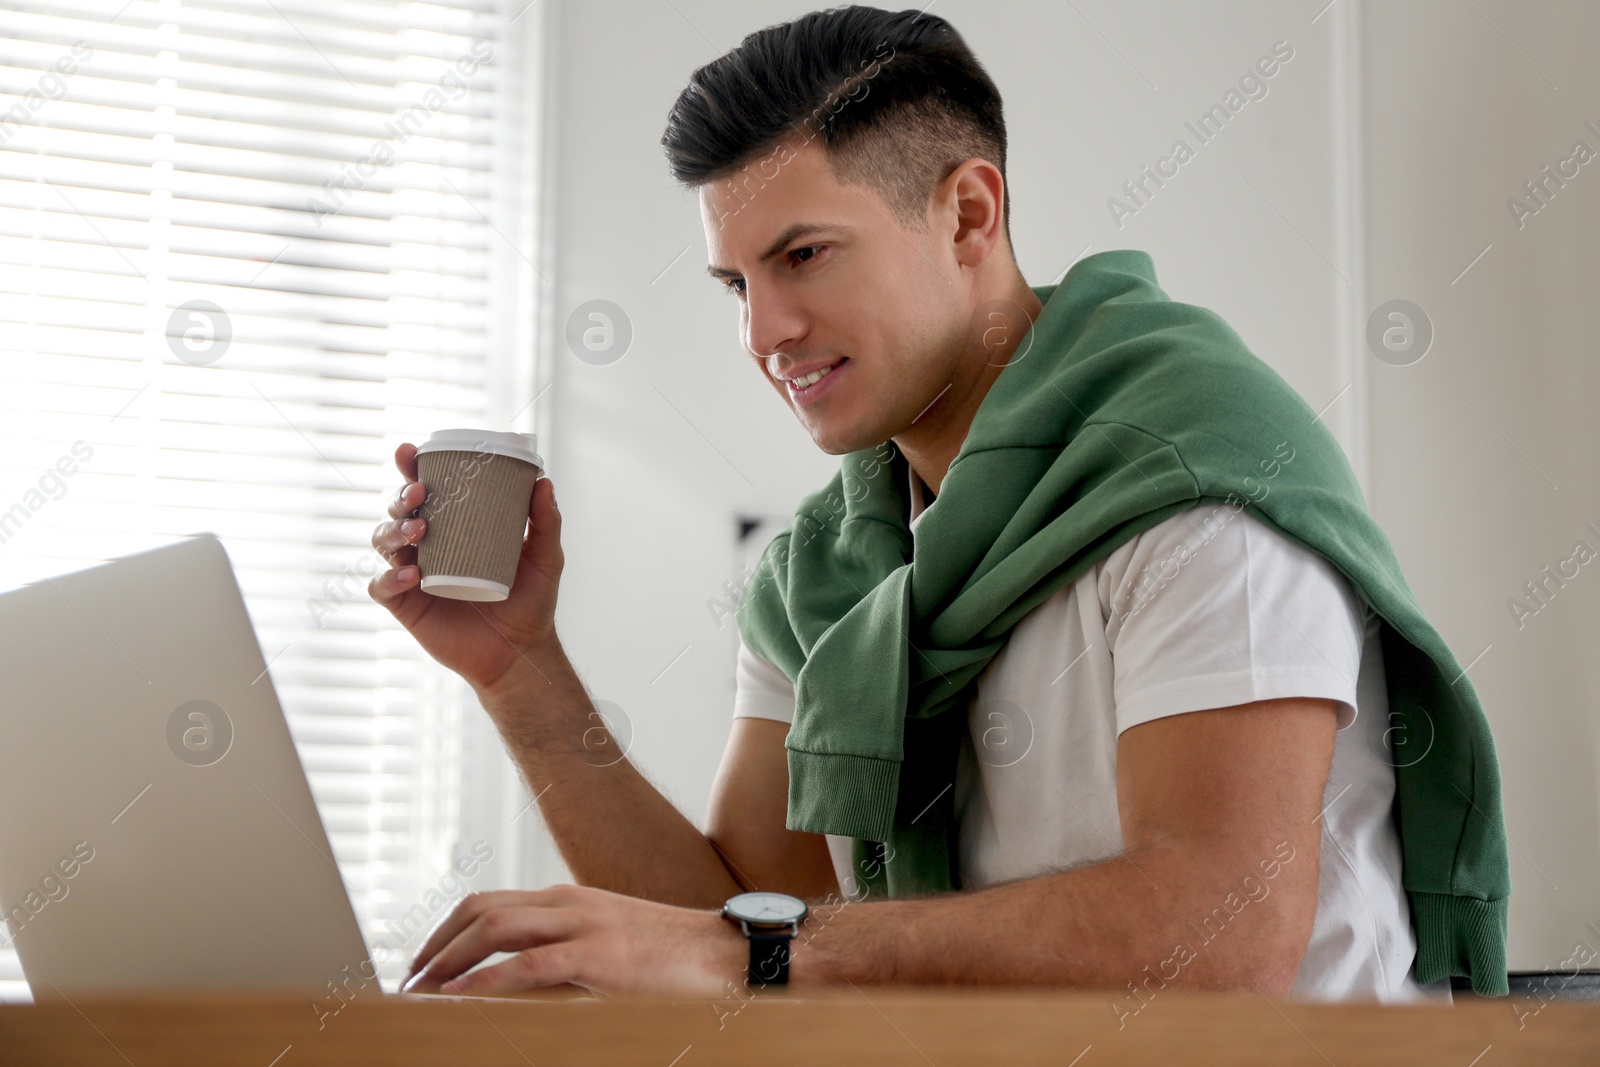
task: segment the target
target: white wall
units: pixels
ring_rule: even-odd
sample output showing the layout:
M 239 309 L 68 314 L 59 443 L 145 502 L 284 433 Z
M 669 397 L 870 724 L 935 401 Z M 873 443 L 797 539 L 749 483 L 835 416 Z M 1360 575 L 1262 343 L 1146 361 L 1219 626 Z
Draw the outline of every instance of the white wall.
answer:
M 1363 43 L 1366 60 L 1367 237 L 1371 304 L 1404 297 L 1425 309 L 1437 332 L 1431 352 L 1411 367 L 1373 364 L 1371 387 L 1372 510 L 1392 539 L 1414 592 L 1463 664 L 1488 649 L 1469 674 L 1491 720 L 1502 765 L 1512 868 L 1511 963 L 1514 968 L 1555 968 L 1580 940 L 1599 951 L 1600 875 L 1596 797 L 1597 641 L 1600 637 L 1600 564 L 1585 566 L 1519 629 L 1507 602 L 1544 568 L 1568 557 L 1578 539 L 1599 551 L 1600 506 L 1595 473 L 1600 437 L 1594 414 L 1600 382 L 1595 356 L 1600 160 L 1589 164 L 1520 230 L 1506 201 L 1580 139 L 1600 152 L 1600 96 L 1591 45 L 1600 38 L 1600 11 L 1590 4 L 1478 2 L 1478 6 L 1441 2 L 1368 5 Z
M 1508 237 L 1499 201 L 1577 132 L 1579 42 L 1550 62 L 1574 81 L 1542 137 L 1500 91 L 1539 95 L 1512 52 L 1475 83 L 1491 42 L 1462 15 L 1389 14 L 1364 32 L 1357 2 L 1211 4 L 942 0 L 937 9 L 971 42 L 1005 94 L 1011 142 L 1012 228 L 1022 269 L 1031 285 L 1053 283 L 1082 252 L 1129 246 L 1149 251 L 1168 294 L 1216 310 L 1324 416 L 1365 481 L 1371 439 L 1374 514 L 1390 533 L 1421 602 L 1464 662 L 1488 641 L 1504 642 L 1472 671 L 1501 738 L 1513 832 L 1566 895 L 1538 895 L 1532 870 L 1517 857 L 1513 961 L 1533 966 L 1578 932 L 1580 886 L 1596 886 L 1592 742 L 1578 721 L 1581 590 L 1549 610 L 1511 649 L 1503 600 L 1600 513 L 1580 502 L 1593 440 L 1561 442 L 1559 405 L 1580 403 L 1577 380 L 1538 389 L 1516 387 L 1580 341 L 1560 311 L 1577 291 L 1576 243 L 1558 244 L 1581 215 L 1570 203 L 1521 243 L 1552 242 L 1541 256 L 1481 263 L 1471 289 L 1442 287 L 1487 241 Z M 667 109 L 693 69 L 732 48 L 744 34 L 819 6 L 778 0 L 548 1 L 554 52 L 549 390 L 541 403 L 547 457 L 563 508 L 567 561 L 557 625 L 592 694 L 622 706 L 635 729 L 634 761 L 698 824 L 727 735 L 732 691 L 733 621 L 718 629 L 707 606 L 734 572 L 733 515 L 784 512 L 832 476 L 838 459 L 821 454 L 738 349 L 736 307 L 702 274 L 707 251 L 694 196 L 672 184 L 658 145 Z M 1199 144 L 1186 127 L 1281 39 L 1295 52 L 1255 99 L 1119 229 L 1106 201 L 1181 138 Z M 1365 275 L 1442 313 L 1439 349 L 1411 369 L 1379 365 L 1364 349 Z M 620 304 L 635 329 L 631 350 L 619 363 L 597 368 L 572 357 L 560 335 L 573 308 L 595 298 Z M 1461 368 L 1456 380 L 1564 486 L 1559 495 L 1540 482 L 1445 382 L 1470 337 L 1481 353 L 1515 351 L 1523 358 Z M 1499 307 L 1541 308 L 1537 323 L 1506 313 L 1477 327 L 1470 317 Z M 1531 801 L 1559 790 L 1574 812 L 1559 819 Z M 1501 156 L 1479 123 L 1494 116 L 1514 150 Z M 1534 706 L 1547 709 L 1538 734 L 1512 729 Z M 1532 918 L 1558 898 L 1574 905 L 1557 917 Z M 1494 182 L 1477 175 L 1491 161 L 1506 173 Z M 1367 434 L 1368 395 L 1380 422 Z M 552 858 L 545 879 L 567 877 Z M 1517 281 L 1519 261 L 1540 274 Z M 1363 196 L 1375 212 L 1363 228 Z M 1562 30 L 1545 19 L 1552 46 Z

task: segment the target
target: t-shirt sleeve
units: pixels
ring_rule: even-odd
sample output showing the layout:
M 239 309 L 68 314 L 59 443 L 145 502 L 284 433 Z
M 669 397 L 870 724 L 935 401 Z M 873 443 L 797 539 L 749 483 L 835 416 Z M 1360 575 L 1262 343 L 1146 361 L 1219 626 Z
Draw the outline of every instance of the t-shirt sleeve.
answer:
M 738 655 L 736 663 L 736 684 L 733 717 L 749 716 L 792 722 L 795 703 L 795 693 L 793 685 L 781 669 L 752 650 L 740 634 Z
M 1126 541 L 1099 566 L 1098 587 L 1111 657 L 1118 732 L 1164 716 L 1265 700 L 1296 697 L 1326 698 L 1340 702 L 1338 728 L 1344 729 L 1356 719 L 1356 691 L 1367 608 L 1351 585 L 1326 558 L 1284 534 L 1243 507 L 1202 505 L 1179 513 Z

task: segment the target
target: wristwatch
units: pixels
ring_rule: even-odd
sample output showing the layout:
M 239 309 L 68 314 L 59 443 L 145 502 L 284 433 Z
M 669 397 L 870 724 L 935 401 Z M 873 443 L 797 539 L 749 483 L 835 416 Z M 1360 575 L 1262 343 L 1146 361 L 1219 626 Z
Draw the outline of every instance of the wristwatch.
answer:
M 791 941 L 808 913 L 808 905 L 801 899 L 784 893 L 759 891 L 738 894 L 728 899 L 722 907 L 721 915 L 737 924 L 750 941 L 748 980 L 751 985 L 787 985 Z

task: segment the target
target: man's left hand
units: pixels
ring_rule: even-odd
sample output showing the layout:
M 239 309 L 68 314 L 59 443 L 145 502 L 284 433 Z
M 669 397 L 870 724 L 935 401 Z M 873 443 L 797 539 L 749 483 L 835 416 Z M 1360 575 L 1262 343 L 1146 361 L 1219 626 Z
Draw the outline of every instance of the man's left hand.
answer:
M 536 891 L 496 891 L 471 894 L 463 898 L 432 933 L 417 956 L 401 992 L 501 995 L 538 987 L 571 984 L 604 995 L 632 994 L 719 998 L 745 979 L 749 955 L 748 941 L 737 927 L 715 910 L 678 907 L 585 886 L 559 885 Z M 465 974 L 497 951 L 517 954 L 512 958 Z

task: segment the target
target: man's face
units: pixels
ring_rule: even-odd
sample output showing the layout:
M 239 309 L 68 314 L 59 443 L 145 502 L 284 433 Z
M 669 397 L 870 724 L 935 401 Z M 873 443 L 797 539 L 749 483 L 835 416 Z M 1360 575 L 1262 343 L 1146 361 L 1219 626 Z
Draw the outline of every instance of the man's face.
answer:
M 874 188 L 837 183 L 819 140 L 793 147 L 786 145 L 735 175 L 700 188 L 700 200 L 712 273 L 739 303 L 741 342 L 823 452 L 841 454 L 875 446 L 903 432 L 954 381 L 963 348 L 968 315 L 952 249 L 938 240 L 938 226 L 922 234 L 902 228 Z M 808 388 L 791 379 L 830 365 L 834 369 Z

